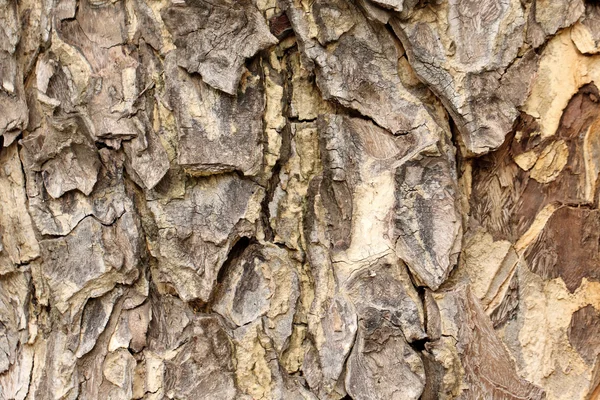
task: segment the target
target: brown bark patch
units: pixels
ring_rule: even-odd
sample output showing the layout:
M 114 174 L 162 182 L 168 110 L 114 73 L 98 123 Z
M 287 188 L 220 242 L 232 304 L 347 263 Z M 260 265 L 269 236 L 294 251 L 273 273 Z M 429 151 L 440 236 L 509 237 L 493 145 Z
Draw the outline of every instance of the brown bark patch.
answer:
M 568 333 L 569 339 L 571 344 L 575 348 L 588 364 L 594 363 L 600 351 L 600 312 L 590 304 L 573 313 Z
M 576 206 L 591 206 L 597 185 L 596 167 L 593 160 L 598 151 L 597 128 L 600 113 L 598 88 L 593 84 L 584 85 L 573 97 L 564 111 L 558 130 L 554 136 L 541 138 L 537 122 L 531 116 L 523 114 L 505 143 L 495 152 L 480 158 L 474 162 L 472 208 L 474 218 L 492 234 L 495 240 L 506 239 L 514 242 L 527 231 L 538 214 L 547 204 L 554 203 Z M 532 160 L 529 164 L 517 158 L 526 156 Z
M 582 279 L 597 280 L 600 276 L 600 253 L 599 249 L 600 237 L 600 211 L 568 207 L 564 207 L 557 210 L 550 218 L 542 231 L 535 241 L 525 252 L 525 258 L 531 270 L 546 279 L 562 278 L 570 292 L 574 292 L 581 284 Z

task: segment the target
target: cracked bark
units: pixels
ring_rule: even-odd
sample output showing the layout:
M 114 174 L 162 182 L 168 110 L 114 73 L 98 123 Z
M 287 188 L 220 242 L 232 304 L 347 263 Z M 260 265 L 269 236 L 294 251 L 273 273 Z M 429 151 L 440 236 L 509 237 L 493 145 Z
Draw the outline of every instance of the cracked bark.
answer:
M 600 5 L 596 1 L 573 0 L 0 0 L 0 399 L 54 399 L 596 399 L 600 392 L 600 89 Z

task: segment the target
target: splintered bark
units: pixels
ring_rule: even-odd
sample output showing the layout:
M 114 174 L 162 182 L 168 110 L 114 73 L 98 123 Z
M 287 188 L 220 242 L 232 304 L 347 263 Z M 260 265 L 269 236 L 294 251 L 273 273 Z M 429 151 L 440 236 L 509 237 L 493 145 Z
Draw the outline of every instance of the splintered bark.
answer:
M 583 400 L 600 398 L 600 1 L 571 0 L 0 0 L 0 400 L 117 399 L 231 400 L 236 399 L 372 400 L 495 399 Z

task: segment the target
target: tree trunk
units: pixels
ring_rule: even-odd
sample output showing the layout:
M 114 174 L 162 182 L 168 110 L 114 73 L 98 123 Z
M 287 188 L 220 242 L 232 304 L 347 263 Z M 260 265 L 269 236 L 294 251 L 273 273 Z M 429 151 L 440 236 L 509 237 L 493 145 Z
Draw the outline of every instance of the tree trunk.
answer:
M 600 219 L 598 182 L 600 161 L 600 3 L 587 0 L 0 0 L 0 399 L 544 399 L 600 399 Z

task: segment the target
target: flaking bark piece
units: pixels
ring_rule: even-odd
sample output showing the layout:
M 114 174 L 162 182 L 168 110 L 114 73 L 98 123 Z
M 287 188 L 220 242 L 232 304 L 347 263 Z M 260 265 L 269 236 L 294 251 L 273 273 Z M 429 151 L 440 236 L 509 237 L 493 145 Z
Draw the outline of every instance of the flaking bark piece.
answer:
M 215 1 L 195 0 L 186 0 L 172 4 L 162 12 L 162 17 L 175 42 L 178 64 L 191 73 L 200 73 L 204 82 L 215 88 L 231 95 L 235 95 L 242 75 L 245 60 L 252 57 L 259 51 L 277 43 L 277 39 L 270 33 L 269 27 L 251 0 L 219 0 Z

